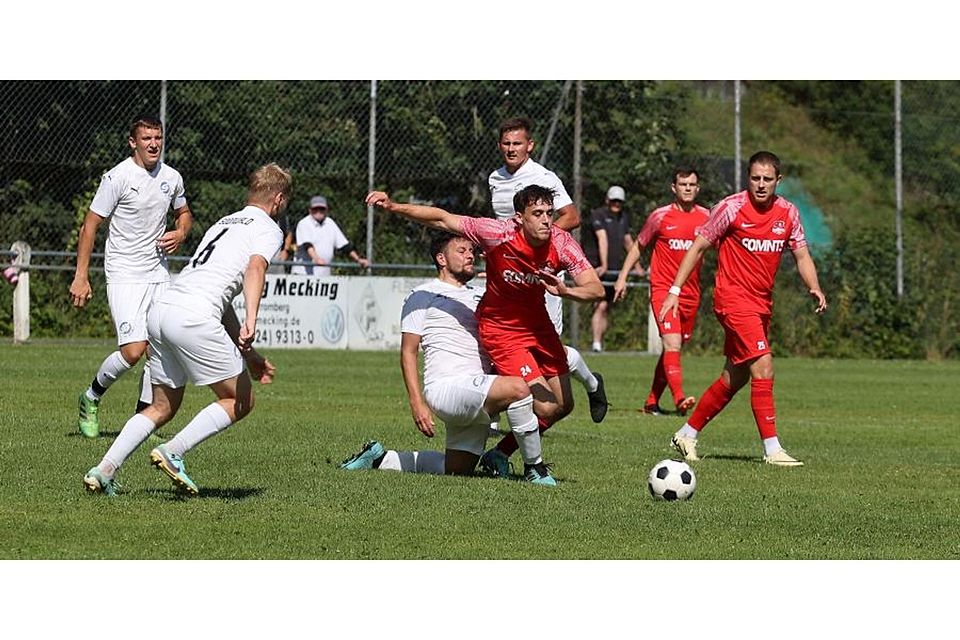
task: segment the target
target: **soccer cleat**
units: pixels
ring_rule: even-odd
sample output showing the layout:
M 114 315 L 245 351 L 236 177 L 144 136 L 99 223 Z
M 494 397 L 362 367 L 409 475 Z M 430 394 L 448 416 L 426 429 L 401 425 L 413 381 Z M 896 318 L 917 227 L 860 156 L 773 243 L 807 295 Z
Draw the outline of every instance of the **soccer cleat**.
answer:
M 368 441 L 358 453 L 343 461 L 338 468 L 352 470 L 377 468 L 382 460 L 386 452 L 383 446 L 378 441 Z
M 543 462 L 540 462 L 533 465 L 524 464 L 524 474 L 526 479 L 534 484 L 548 486 L 556 486 L 557 483 L 550 473 L 548 465 Z
M 696 461 L 700 460 L 697 454 L 697 438 L 691 438 L 675 434 L 671 440 L 671 446 L 678 452 L 682 454 L 687 461 Z
M 782 448 L 771 454 L 763 457 L 765 463 L 777 466 L 794 467 L 803 466 L 803 462 L 794 458 L 788 454 L 785 450 Z
M 657 404 L 648 404 L 638 411 L 647 415 L 659 416 L 663 416 L 666 412 Z
M 78 427 L 82 435 L 89 438 L 96 438 L 99 434 L 99 427 L 98 410 L 99 400 L 92 400 L 88 398 L 85 392 L 80 394 L 78 401 L 79 409 Z
M 693 396 L 687 396 L 676 405 L 677 415 L 681 416 L 685 416 L 689 409 L 693 408 L 696 403 L 696 398 Z
M 95 493 L 99 492 L 111 497 L 116 496 L 120 485 L 111 478 L 108 479 L 97 467 L 92 467 L 86 474 L 83 479 L 84 484 L 87 491 Z
M 511 473 L 509 458 L 495 447 L 489 450 L 482 455 L 479 461 L 479 468 L 481 472 L 492 477 L 509 478 Z
M 593 372 L 598 384 L 597 389 L 592 392 L 588 392 L 588 396 L 590 408 L 590 414 L 594 423 L 600 423 L 604 418 L 608 409 L 608 404 L 605 392 L 605 387 L 603 379 L 600 373 Z
M 192 495 L 197 495 L 199 491 L 196 485 L 185 472 L 185 467 L 181 456 L 170 453 L 167 449 L 165 444 L 162 444 L 152 450 L 150 454 L 151 463 L 157 468 L 167 474 L 177 487 Z

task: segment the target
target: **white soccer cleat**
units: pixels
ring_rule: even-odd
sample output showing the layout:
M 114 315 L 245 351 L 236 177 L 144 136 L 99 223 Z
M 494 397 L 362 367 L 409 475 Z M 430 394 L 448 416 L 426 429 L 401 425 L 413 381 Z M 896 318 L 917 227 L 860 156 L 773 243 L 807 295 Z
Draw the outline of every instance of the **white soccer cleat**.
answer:
M 777 466 L 794 467 L 803 466 L 803 462 L 791 456 L 782 448 L 771 454 L 763 457 L 765 463 Z
M 700 459 L 697 454 L 697 438 L 691 438 L 675 434 L 671 440 L 671 446 L 677 451 L 682 454 L 687 461 L 699 461 Z

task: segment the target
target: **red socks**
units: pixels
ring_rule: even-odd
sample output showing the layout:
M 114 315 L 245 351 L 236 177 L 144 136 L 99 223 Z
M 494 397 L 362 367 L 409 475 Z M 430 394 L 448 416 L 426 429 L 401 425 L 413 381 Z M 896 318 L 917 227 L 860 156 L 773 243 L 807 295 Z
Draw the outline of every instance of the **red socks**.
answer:
M 776 416 L 773 392 L 773 379 L 751 379 L 751 406 L 760 435 L 761 440 L 777 436 L 776 425 Z
M 681 364 L 681 355 L 679 351 L 664 351 L 662 357 L 663 367 L 667 383 L 669 386 L 674 399 L 674 404 L 678 405 L 685 397 L 682 384 L 683 378 Z
M 660 397 L 667 385 L 667 379 L 664 370 L 664 354 L 662 351 L 655 369 L 654 376 L 650 392 L 645 403 L 645 406 L 657 405 Z
M 689 425 L 698 431 L 702 430 L 730 401 L 735 393 L 724 382 L 722 378 L 718 378 L 705 392 L 696 406 L 692 415 L 687 421 Z

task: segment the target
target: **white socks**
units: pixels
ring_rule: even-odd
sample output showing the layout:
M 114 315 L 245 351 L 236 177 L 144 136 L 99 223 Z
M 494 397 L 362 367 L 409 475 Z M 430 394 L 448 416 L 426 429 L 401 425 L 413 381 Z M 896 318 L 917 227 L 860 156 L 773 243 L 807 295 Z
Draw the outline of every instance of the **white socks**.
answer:
M 443 452 L 431 450 L 419 451 L 403 451 L 387 450 L 380 464 L 377 468 L 381 470 L 386 470 L 441 475 L 445 474 L 445 456 Z
M 599 383 L 578 351 L 569 346 L 565 346 L 568 366 L 573 377 L 583 384 L 587 391 L 591 393 L 597 390 Z
M 516 438 L 520 452 L 525 464 L 535 464 L 542 461 L 542 448 L 537 419 L 533 411 L 533 395 L 528 396 L 509 405 L 507 409 L 508 420 L 512 431 Z
M 202 410 L 179 432 L 167 444 L 167 450 L 171 453 L 181 456 L 208 438 L 224 430 L 232 424 L 230 417 L 219 403 L 213 402 Z
M 768 456 L 783 448 L 780 444 L 777 436 L 773 436 L 773 437 L 762 439 L 765 453 Z
M 92 400 L 99 400 L 102 395 L 117 379 L 130 370 L 131 366 L 122 356 L 119 350 L 110 354 L 102 363 L 95 377 L 95 382 L 102 387 L 103 391 L 98 393 L 92 386 L 86 390 L 87 397 Z
M 675 434 L 683 437 L 696 439 L 700 433 L 686 422 L 681 429 Z
M 103 474 L 110 478 L 114 476 L 116 472 L 125 461 L 150 435 L 157 428 L 155 423 L 141 414 L 135 414 L 126 423 L 117 437 L 104 456 L 98 467 Z

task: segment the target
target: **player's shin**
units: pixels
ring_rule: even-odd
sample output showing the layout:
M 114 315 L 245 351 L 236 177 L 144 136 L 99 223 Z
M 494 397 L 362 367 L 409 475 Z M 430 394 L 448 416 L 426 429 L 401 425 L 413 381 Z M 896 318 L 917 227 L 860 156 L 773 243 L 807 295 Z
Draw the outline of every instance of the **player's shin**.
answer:
M 538 421 L 533 412 L 533 397 L 530 395 L 509 405 L 507 409 L 507 415 L 510 426 L 525 464 L 536 464 L 542 460 L 542 454 L 540 434 L 538 427 Z
M 730 401 L 736 393 L 724 382 L 723 378 L 718 378 L 704 393 L 700 401 L 697 405 L 692 415 L 686 423 L 698 431 L 702 430 Z
M 101 462 L 98 466 L 101 472 L 111 479 L 123 463 L 150 435 L 156 428 L 156 423 L 141 414 L 135 414 L 127 422 L 104 456 Z

